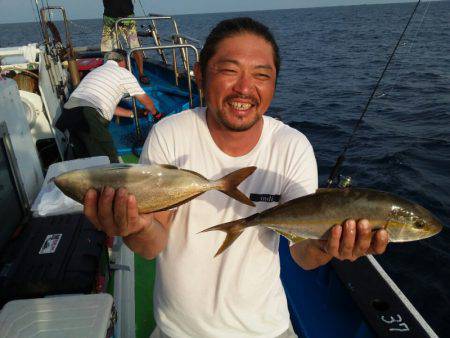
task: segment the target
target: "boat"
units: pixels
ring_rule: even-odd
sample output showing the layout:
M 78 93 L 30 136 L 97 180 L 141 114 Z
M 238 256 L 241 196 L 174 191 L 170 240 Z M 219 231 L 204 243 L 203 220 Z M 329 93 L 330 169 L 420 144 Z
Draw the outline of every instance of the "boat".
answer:
M 66 163 L 71 160 L 70 137 L 53 127 L 65 101 L 82 75 L 103 63 L 98 48 L 87 46 L 72 46 L 65 8 L 52 6 L 39 9 L 44 43 L 0 49 L 0 61 L 4 79 L 0 80 L 0 169 L 3 187 L 0 191 L 2 204 L 1 216 L 7 221 L 0 231 L 0 252 L 35 223 L 43 224 L 54 216 L 38 217 L 32 213 L 32 206 L 46 182 L 45 177 L 55 164 Z M 373 257 L 367 256 L 353 263 L 335 261 L 312 271 L 304 271 L 294 263 L 290 256 L 287 242 L 282 239 L 280 245 L 281 276 L 288 300 L 294 330 L 301 337 L 438 337 L 432 329 Z M 107 260 L 111 273 L 92 294 L 65 295 L 52 292 L 42 293 L 53 297 L 12 300 L 5 304 L 0 312 L 0 328 L 6 337 L 17 337 L 56 330 L 62 336 L 68 332 L 77 337 L 148 337 L 154 327 L 151 299 L 155 269 L 154 262 L 135 256 L 122 242 L 120 238 L 110 239 Z M 152 45 L 128 51 L 128 68 L 135 71 L 130 55 L 136 50 L 157 54 L 159 61 L 145 59 L 145 72 L 152 80 L 151 86 L 144 86 L 145 91 L 151 96 L 159 110 L 169 114 L 175 114 L 189 107 L 202 105 L 202 93 L 196 88 L 191 64 L 198 58 L 199 41 L 182 35 L 174 18 L 169 16 L 156 15 L 133 18 L 146 23 L 139 35 L 152 41 Z M 152 117 L 137 117 L 138 104 L 129 98 L 121 103 L 135 110 L 134 119 L 117 119 L 110 126 L 118 152 L 124 162 L 136 162 L 144 139 L 153 123 Z M 64 45 L 48 14 L 53 11 L 60 11 L 64 20 L 66 44 Z M 162 45 L 157 23 L 167 21 L 173 26 L 170 44 Z M 81 214 L 59 215 L 58 222 L 81 222 Z M 88 329 L 91 316 L 95 319 L 95 334 Z M 0 277 L 8 274 L 7 266 L 0 266 Z M 60 238 L 56 236 L 46 243 L 57 245 Z M 95 315 L 86 315 L 93 307 L 98 310 Z M 29 327 L 30 318 L 34 320 L 34 325 Z M 25 308 L 28 316 L 21 316 Z M 42 318 L 42 311 L 49 314 Z

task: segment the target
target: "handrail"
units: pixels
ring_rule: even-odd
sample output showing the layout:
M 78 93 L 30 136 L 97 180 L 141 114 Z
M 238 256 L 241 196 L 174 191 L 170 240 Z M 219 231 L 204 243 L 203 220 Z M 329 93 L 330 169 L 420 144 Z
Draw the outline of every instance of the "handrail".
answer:
M 193 42 L 198 44 L 201 50 L 203 47 L 201 41 L 199 40 L 186 35 L 180 34 L 175 34 L 171 36 L 173 37 L 172 38 L 176 37 L 184 39 L 184 40 Z
M 158 32 L 156 26 L 156 21 L 161 20 L 171 20 L 174 28 L 175 34 L 179 35 L 178 26 L 174 18 L 170 16 L 156 15 L 158 16 L 134 16 L 136 17 L 130 16 L 125 18 L 121 18 L 115 22 L 114 31 L 115 38 L 118 46 L 122 49 L 124 49 L 120 40 L 119 35 L 119 27 L 120 23 L 131 20 L 135 21 L 151 21 L 151 26 L 150 32 L 156 45 L 159 46 L 161 45 L 161 41 L 158 35 Z M 167 60 L 163 50 L 160 48 L 158 48 L 158 53 L 160 56 L 163 63 L 167 65 Z
M 196 47 L 190 44 L 179 44 L 177 45 L 171 45 L 151 46 L 147 46 L 134 48 L 127 50 L 127 67 L 130 72 L 132 71 L 131 66 L 131 54 L 136 51 L 140 51 L 160 49 L 170 49 L 174 50 L 178 48 L 182 50 L 188 48 L 193 49 L 197 63 L 199 60 L 199 53 Z M 135 98 L 133 96 L 132 103 L 133 101 L 134 120 L 136 127 L 136 133 L 139 140 L 141 137 L 141 131 L 139 123 Z M 189 99 L 189 103 L 191 108 L 193 107 L 193 100 L 191 72 L 188 66 L 187 76 L 188 78 Z M 200 105 L 202 105 L 202 96 L 200 92 Z
M 138 21 L 150 20 L 153 22 L 156 20 L 171 20 L 173 24 L 174 28 L 175 31 L 177 35 L 179 34 L 178 27 L 176 21 L 170 16 L 151 16 L 147 17 L 130 17 L 122 18 L 118 19 L 115 23 L 115 35 L 119 46 L 122 47 L 120 40 L 118 37 L 118 32 L 119 34 L 118 28 L 120 23 L 126 21 L 131 21 L 129 20 Z
M 187 42 L 184 40 L 189 40 L 198 44 L 201 45 L 199 41 L 193 38 L 185 36 L 180 34 L 177 23 L 173 17 L 169 16 L 155 16 L 133 17 L 129 17 L 123 18 L 118 19 L 115 23 L 115 36 L 118 46 L 123 49 L 123 47 L 119 37 L 119 26 L 122 22 L 131 20 L 136 21 L 151 21 L 153 27 L 151 33 L 156 45 L 161 46 L 159 38 L 157 32 L 156 21 L 161 20 L 168 20 L 172 21 L 173 26 L 175 34 L 172 35 L 172 42 L 177 45 L 185 44 Z M 186 49 L 181 49 L 181 56 L 183 63 L 184 68 L 186 72 L 189 72 L 189 62 L 188 55 L 185 50 Z M 163 63 L 167 64 L 167 61 L 163 52 L 163 49 L 157 48 L 158 52 L 160 55 Z M 174 54 L 174 72 L 176 77 L 175 79 L 177 85 L 178 83 L 178 72 L 176 68 L 176 57 Z

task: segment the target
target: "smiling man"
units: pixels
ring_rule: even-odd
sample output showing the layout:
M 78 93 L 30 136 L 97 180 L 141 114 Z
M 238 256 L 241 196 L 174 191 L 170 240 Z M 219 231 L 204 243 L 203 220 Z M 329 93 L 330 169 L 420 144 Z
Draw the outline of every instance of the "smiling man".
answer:
M 208 227 L 245 217 L 298 197 L 315 192 L 317 185 L 317 167 L 312 147 L 303 134 L 279 121 L 264 115 L 269 107 L 274 94 L 280 66 L 278 47 L 267 27 L 249 18 L 237 18 L 223 21 L 214 28 L 208 37 L 195 70 L 196 80 L 205 93 L 206 108 L 191 109 L 169 117 L 157 124 L 148 136 L 140 159 L 140 163 L 166 163 L 197 172 L 210 179 L 217 179 L 239 168 L 256 165 L 257 170 L 238 187 L 256 203 L 255 209 L 214 191 L 208 192 L 174 210 L 142 215 L 138 215 L 135 197 L 122 190 L 105 189 L 100 196 L 91 189 L 85 197 L 85 213 L 96 226 L 110 235 L 120 235 L 132 250 L 150 259 L 157 256 L 157 274 L 154 292 L 154 315 L 158 326 L 151 337 L 296 337 L 290 324 L 287 302 L 281 281 L 278 249 L 279 235 L 268 229 L 260 227 L 247 228 L 230 248 L 214 259 L 214 254 L 223 242 L 225 234 L 218 232 L 198 233 Z M 327 241 L 305 240 L 291 246 L 291 253 L 296 262 L 305 269 L 313 269 L 328 262 L 333 258 L 354 260 L 368 253 L 383 253 L 389 240 L 384 229 L 372 234 L 367 220 L 356 221 L 350 220 L 333 228 Z

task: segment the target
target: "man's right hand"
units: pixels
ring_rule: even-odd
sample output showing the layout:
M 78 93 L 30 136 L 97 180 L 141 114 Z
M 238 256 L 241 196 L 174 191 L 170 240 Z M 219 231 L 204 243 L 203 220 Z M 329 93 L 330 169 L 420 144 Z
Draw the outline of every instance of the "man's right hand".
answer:
M 153 214 L 139 214 L 136 199 L 134 195 L 129 194 L 125 188 L 121 188 L 116 191 L 110 187 L 105 187 L 100 194 L 95 189 L 90 189 L 86 194 L 84 200 L 84 213 L 88 219 L 92 222 L 96 229 L 103 231 L 109 236 L 120 236 L 125 237 L 137 234 L 149 228 L 153 220 Z

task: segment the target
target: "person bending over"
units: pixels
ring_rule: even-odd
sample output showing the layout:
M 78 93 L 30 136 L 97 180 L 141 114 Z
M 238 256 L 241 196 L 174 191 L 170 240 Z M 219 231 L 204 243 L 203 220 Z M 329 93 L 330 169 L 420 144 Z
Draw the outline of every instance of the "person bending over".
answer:
M 104 55 L 106 62 L 86 75 L 72 94 L 64 106 L 63 113 L 56 123 L 56 127 L 62 131 L 69 130 L 71 142 L 73 146 L 74 156 L 78 158 L 103 155 L 107 155 L 112 163 L 119 161 L 117 153 L 108 126 L 114 115 L 126 117 L 133 117 L 133 111 L 117 106 L 124 95 L 134 96 L 145 108 L 144 116 L 150 112 L 156 121 L 162 118 L 162 114 L 158 112 L 153 102 L 140 86 L 133 74 L 126 69 L 126 53 L 122 50 L 115 50 Z

